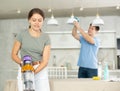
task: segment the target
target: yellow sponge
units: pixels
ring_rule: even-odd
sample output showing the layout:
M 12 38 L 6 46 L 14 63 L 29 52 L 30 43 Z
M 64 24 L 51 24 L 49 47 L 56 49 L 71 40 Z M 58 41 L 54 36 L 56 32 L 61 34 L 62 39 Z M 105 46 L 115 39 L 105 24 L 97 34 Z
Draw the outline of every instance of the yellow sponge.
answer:
M 96 80 L 100 80 L 100 77 L 96 76 L 95 76 L 91 79 Z

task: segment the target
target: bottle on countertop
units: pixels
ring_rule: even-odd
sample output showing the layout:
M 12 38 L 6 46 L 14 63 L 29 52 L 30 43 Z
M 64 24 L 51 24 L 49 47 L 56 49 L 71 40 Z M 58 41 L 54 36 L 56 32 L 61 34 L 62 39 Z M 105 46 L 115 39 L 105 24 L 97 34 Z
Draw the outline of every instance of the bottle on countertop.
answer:
M 53 66 L 57 66 L 56 63 L 56 55 L 53 55 Z
M 98 62 L 98 78 L 99 76 L 101 80 L 102 78 L 102 63 L 100 62 Z
M 109 80 L 109 71 L 108 64 L 109 63 L 105 62 L 104 69 L 104 80 Z

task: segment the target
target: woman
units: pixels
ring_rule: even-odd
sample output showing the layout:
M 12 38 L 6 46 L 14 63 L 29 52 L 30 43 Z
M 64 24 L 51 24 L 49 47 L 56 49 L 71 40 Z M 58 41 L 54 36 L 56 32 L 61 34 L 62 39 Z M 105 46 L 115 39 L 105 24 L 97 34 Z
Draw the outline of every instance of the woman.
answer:
M 45 20 L 44 12 L 38 8 L 35 8 L 31 10 L 28 15 L 28 21 L 30 25 L 29 24 L 29 29 L 22 32 L 18 35 L 17 35 L 12 51 L 12 58 L 17 64 L 21 65 L 23 63 L 21 58 L 23 58 L 23 56 L 28 55 L 32 57 L 33 65 L 35 69 L 34 74 L 35 72 L 35 91 L 50 91 L 49 89 L 49 85 L 47 69 L 46 66 L 47 66 L 50 55 L 50 40 L 49 36 L 41 31 L 41 29 L 43 24 L 44 18 Z M 18 52 L 20 51 L 20 53 L 21 57 L 18 56 Z

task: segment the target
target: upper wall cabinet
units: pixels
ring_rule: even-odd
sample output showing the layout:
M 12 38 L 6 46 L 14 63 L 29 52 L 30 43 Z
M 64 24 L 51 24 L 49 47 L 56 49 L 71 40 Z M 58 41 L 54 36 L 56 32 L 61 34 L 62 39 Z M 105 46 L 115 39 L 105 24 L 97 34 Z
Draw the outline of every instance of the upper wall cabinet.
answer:
M 72 32 L 63 32 L 65 33 L 61 32 L 51 32 L 47 33 L 49 34 L 51 41 L 51 47 L 54 48 L 80 48 L 80 44 L 79 41 L 78 41 L 75 39 L 73 37 L 71 33 Z M 112 31 L 102 31 L 98 33 L 97 36 L 100 40 L 101 41 L 100 46 L 102 48 L 116 48 L 116 32 Z
M 72 37 L 74 36 L 71 35 L 71 33 L 50 33 L 49 35 L 51 39 L 51 47 L 54 48 L 79 48 L 80 46 L 80 45 L 79 41 L 78 41 Z
M 116 32 L 112 31 L 102 31 L 97 34 L 97 35 L 99 38 L 101 42 L 100 45 L 101 48 L 116 48 Z

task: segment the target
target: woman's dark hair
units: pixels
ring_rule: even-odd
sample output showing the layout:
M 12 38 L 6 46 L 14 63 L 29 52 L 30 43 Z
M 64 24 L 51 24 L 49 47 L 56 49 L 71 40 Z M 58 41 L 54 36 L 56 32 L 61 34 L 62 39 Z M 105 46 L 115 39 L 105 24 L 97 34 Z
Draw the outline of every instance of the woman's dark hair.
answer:
M 32 14 L 38 13 L 36 14 L 40 14 L 43 18 L 44 21 L 45 17 L 44 13 L 41 9 L 37 8 L 33 8 L 33 10 L 32 8 L 28 14 L 28 20 L 34 15 Z

